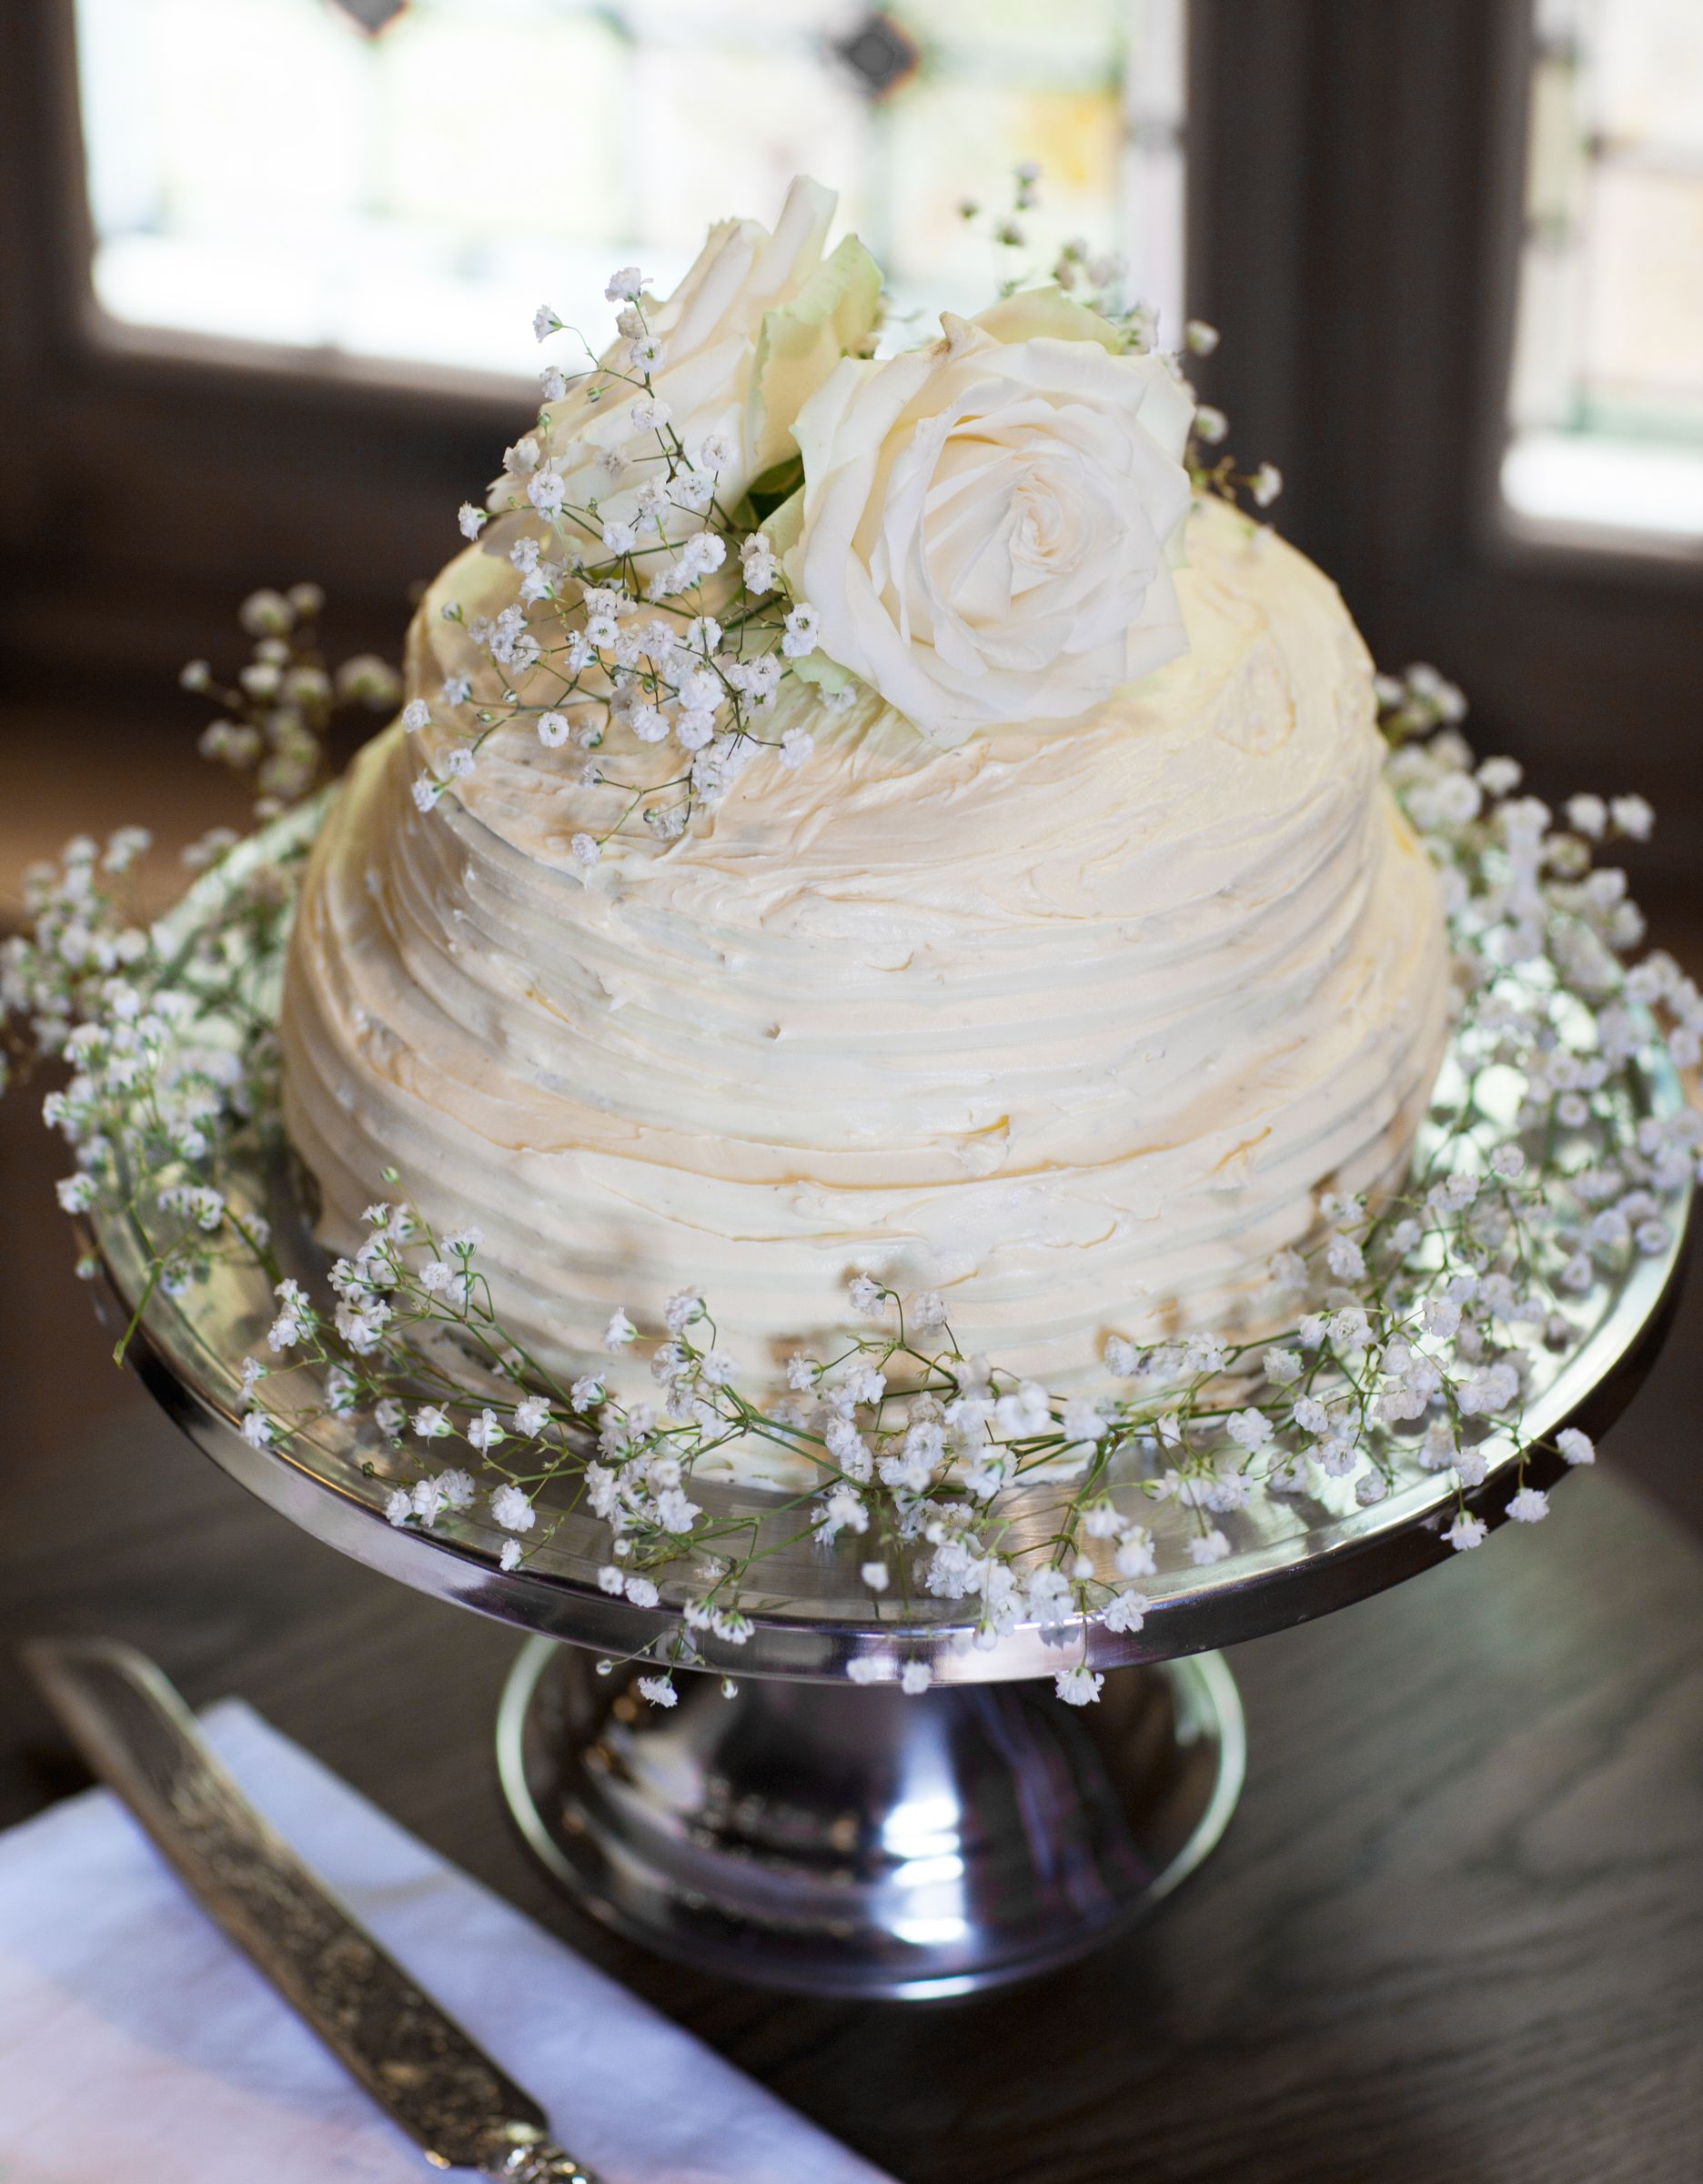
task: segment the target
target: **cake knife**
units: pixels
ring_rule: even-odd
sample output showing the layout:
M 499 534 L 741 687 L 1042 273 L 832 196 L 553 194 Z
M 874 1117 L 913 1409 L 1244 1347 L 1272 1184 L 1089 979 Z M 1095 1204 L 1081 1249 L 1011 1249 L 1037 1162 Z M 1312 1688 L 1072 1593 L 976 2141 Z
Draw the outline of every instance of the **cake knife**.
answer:
M 196 1899 L 436 2168 L 469 2169 L 515 2184 L 598 2184 L 594 2175 L 551 2142 L 544 2113 L 378 1946 L 253 1807 L 206 1744 L 191 1714 L 159 1669 L 134 1648 L 100 1638 L 33 1641 L 22 1648 L 27 1666 L 88 1764 L 123 1799 Z

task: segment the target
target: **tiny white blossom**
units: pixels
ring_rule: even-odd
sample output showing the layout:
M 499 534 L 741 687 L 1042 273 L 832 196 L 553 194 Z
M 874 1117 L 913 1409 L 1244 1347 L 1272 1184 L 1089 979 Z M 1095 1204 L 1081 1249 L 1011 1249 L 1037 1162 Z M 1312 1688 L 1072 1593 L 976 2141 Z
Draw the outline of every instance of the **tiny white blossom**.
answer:
M 404 1525 L 414 1512 L 413 1498 L 407 1489 L 398 1487 L 391 1489 L 385 1502 L 385 1515 L 388 1523 L 398 1528 Z
M 886 1563 L 880 1561 L 872 1561 L 862 1564 L 860 1573 L 862 1580 L 871 1590 L 880 1593 L 886 1592 L 890 1582 L 890 1575 Z
M 1481 1544 L 1486 1535 L 1486 1525 L 1482 1519 L 1471 1514 L 1463 1512 L 1456 1516 L 1445 1535 L 1449 1545 L 1457 1553 L 1469 1551 Z
M 1548 1514 L 1548 1496 L 1541 1490 L 1527 1486 L 1519 1488 L 1508 1502 L 1506 1514 L 1513 1521 L 1529 1524 L 1542 1521 Z
M 533 316 L 532 327 L 537 340 L 541 343 L 551 334 L 560 328 L 562 322 L 549 304 L 541 304 Z
M 1153 1575 L 1156 1566 L 1152 1535 L 1144 1527 L 1133 1526 L 1124 1532 L 1114 1557 L 1114 1565 L 1119 1575 L 1132 1577 Z
M 518 1566 L 521 1559 L 522 1551 L 519 1540 L 509 1538 L 503 1543 L 499 1556 L 499 1567 L 506 1572 L 511 1571 Z
M 401 716 L 401 722 L 405 730 L 411 733 L 419 732 L 430 724 L 429 708 L 422 699 L 411 699 L 404 708 Z
M 926 1663 L 911 1659 L 903 1665 L 899 1680 L 902 1691 L 908 1696 L 917 1696 L 927 1690 L 932 1680 L 932 1670 Z
M 570 850 L 576 861 L 589 868 L 598 863 L 601 856 L 601 847 L 595 838 L 586 832 L 577 832 L 571 837 Z
M 1231 1552 L 1230 1543 L 1223 1531 L 1214 1528 L 1204 1535 L 1196 1535 L 1187 1543 L 1190 1558 L 1197 1566 L 1207 1566 L 1226 1558 Z
M 486 513 L 470 502 L 463 502 L 458 511 L 458 525 L 462 535 L 469 539 L 477 539 L 487 522 Z
M 1133 1633 L 1141 1630 L 1151 1604 L 1147 1595 L 1130 1588 L 1124 1588 L 1115 1595 L 1104 1611 L 1103 1619 L 1106 1627 L 1114 1632 Z
M 1282 473 L 1274 463 L 1267 461 L 1262 464 L 1250 481 L 1250 492 L 1256 505 L 1263 508 L 1271 506 L 1279 496 L 1283 488 Z
M 530 1530 L 536 1522 L 536 1514 L 529 1499 L 519 1486 L 506 1482 L 491 1493 L 489 1503 L 491 1516 L 499 1525 L 512 1532 L 521 1533 Z
M 641 1696 L 653 1705 L 665 1708 L 672 1708 L 678 1703 L 678 1694 L 670 1677 L 667 1676 L 647 1676 L 637 1678 L 636 1687 Z
M 558 748 L 567 741 L 570 731 L 569 720 L 559 711 L 547 710 L 539 715 L 536 724 L 537 734 L 541 744 L 548 748 Z
M 781 765 L 789 770 L 795 770 L 806 764 L 814 753 L 814 737 L 805 729 L 794 727 L 786 730 L 781 737 L 779 755 Z
M 637 266 L 630 266 L 619 269 L 610 276 L 605 289 L 605 298 L 611 302 L 633 302 L 640 297 L 644 290 L 645 277 Z
M 84 1214 L 94 1203 L 94 1177 L 90 1175 L 62 1175 L 53 1187 L 63 1211 L 68 1214 Z
M 1565 1462 L 1572 1466 L 1587 1465 L 1595 1463 L 1596 1452 L 1592 1440 L 1580 1429 L 1569 1427 L 1562 1430 L 1557 1436 L 1557 1448 Z
M 682 1535 L 690 1532 L 696 1518 L 700 1513 L 699 1506 L 691 1502 L 680 1488 L 674 1487 L 659 1494 L 656 1498 L 657 1521 L 665 1531 Z
M 602 1336 L 602 1346 L 612 1354 L 636 1339 L 637 1330 L 623 1311 L 618 1309 L 610 1318 Z
M 1067 1442 L 1073 1444 L 1098 1442 L 1107 1432 L 1107 1423 L 1090 1400 L 1077 1398 L 1067 1403 L 1062 1414 L 1061 1429 Z
M 816 644 L 820 625 L 820 617 L 817 609 L 806 602 L 800 602 L 792 607 L 785 616 L 781 649 L 787 658 L 800 658 L 811 652 Z
M 1091 1671 L 1084 1663 L 1079 1663 L 1069 1669 L 1057 1672 L 1054 1680 L 1055 1695 L 1064 1703 L 1076 1706 L 1087 1706 L 1098 1700 L 1104 1680 L 1103 1676 Z

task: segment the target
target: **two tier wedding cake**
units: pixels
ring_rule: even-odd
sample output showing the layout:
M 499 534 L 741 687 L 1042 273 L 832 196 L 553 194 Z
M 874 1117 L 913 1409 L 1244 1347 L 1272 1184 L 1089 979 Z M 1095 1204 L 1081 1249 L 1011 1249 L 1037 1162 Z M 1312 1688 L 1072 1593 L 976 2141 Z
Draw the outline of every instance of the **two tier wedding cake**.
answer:
M 1108 1337 L 1256 1327 L 1273 1313 L 1269 1262 L 1316 1232 L 1322 1192 L 1379 1193 L 1401 1175 L 1446 1035 L 1447 962 L 1434 872 L 1383 786 L 1369 659 L 1331 582 L 1191 470 L 1187 387 L 1113 299 L 1041 285 L 896 356 L 877 355 L 878 277 L 854 241 L 823 254 L 831 198 L 798 184 L 772 236 L 748 221 L 719 227 L 678 293 L 656 305 L 633 268 L 611 281 L 620 335 L 590 369 L 547 374 L 544 405 L 414 622 L 404 714 L 361 755 L 324 828 L 298 909 L 283 1019 L 288 1133 L 317 1183 L 326 1240 L 348 1249 L 388 1169 L 434 1225 L 474 1223 L 502 1322 L 559 1371 L 605 1365 L 605 1337 L 685 1291 L 709 1296 L 719 1345 L 742 1372 L 772 1383 L 800 1348 L 827 1354 L 860 1274 L 948 1317 L 958 1345 L 1060 1386 L 1093 1386 Z

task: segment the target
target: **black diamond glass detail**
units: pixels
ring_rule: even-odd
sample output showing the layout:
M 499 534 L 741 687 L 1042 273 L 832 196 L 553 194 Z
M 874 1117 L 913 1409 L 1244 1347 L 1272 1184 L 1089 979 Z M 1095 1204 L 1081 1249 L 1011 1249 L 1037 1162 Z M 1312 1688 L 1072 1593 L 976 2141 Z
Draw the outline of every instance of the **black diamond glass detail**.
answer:
M 858 77 L 860 86 L 872 100 L 885 97 L 913 73 L 919 58 L 916 46 L 906 32 L 887 15 L 874 10 L 834 43 L 832 52 Z

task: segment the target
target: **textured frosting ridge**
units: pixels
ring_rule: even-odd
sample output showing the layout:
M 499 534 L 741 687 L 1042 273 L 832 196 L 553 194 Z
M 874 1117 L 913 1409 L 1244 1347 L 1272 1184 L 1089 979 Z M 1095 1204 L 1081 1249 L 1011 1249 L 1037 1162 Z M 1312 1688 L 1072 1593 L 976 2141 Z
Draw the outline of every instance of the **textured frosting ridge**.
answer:
M 553 1362 L 583 1367 L 618 1305 L 648 1324 L 670 1291 L 701 1285 L 726 1349 L 758 1377 L 845 1320 L 851 1273 L 943 1292 L 960 1346 L 1062 1387 L 1096 1377 L 1103 1337 L 1259 1323 L 1268 1255 L 1314 1229 L 1319 1187 L 1378 1190 L 1398 1174 L 1441 1056 L 1447 1005 L 1446 951 L 1431 867 L 1384 789 L 1367 657 L 1335 589 L 1305 558 L 1217 504 L 1195 511 L 1177 585 L 1190 649 L 1075 725 L 998 729 L 942 751 L 872 700 L 829 720 L 805 686 L 785 683 L 770 732 L 805 721 L 816 755 L 795 773 L 760 760 L 672 846 L 618 837 L 590 870 L 570 856 L 571 835 L 613 815 L 519 720 L 494 735 L 474 772 L 425 816 L 409 799 L 419 754 L 395 727 L 362 752 L 320 836 L 297 915 L 283 1018 L 287 1130 L 321 1187 L 327 1241 L 350 1246 L 388 1164 L 435 1225 L 478 1222 L 500 1314 Z M 419 689 L 467 664 L 433 595 L 414 626 L 409 679 Z M 477 555 L 439 586 L 479 580 Z

